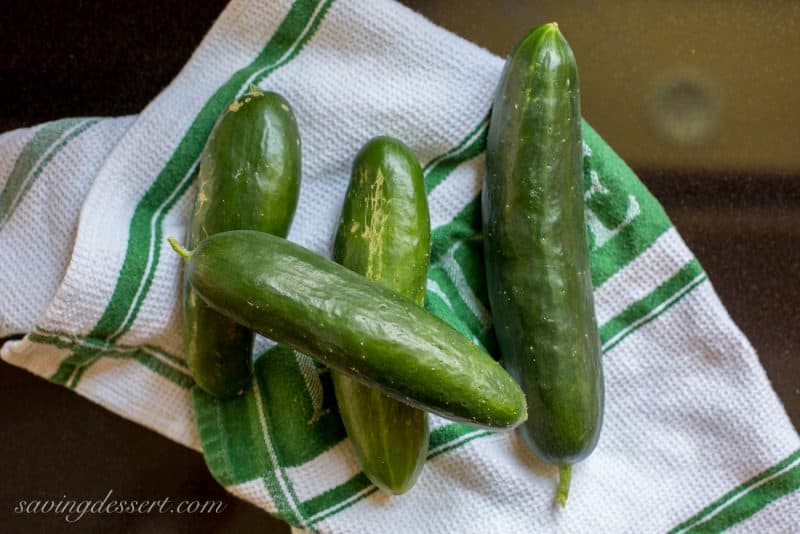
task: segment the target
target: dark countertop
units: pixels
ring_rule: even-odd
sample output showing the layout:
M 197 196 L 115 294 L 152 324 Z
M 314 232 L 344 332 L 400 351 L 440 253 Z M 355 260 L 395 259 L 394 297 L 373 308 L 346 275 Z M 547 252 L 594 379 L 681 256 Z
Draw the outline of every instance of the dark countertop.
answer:
M 556 19 L 568 35 L 581 65 L 584 115 L 634 169 L 662 203 L 680 232 L 702 263 L 731 316 L 750 339 L 796 427 L 800 427 L 800 330 L 797 326 L 800 306 L 800 127 L 800 97 L 796 89 L 800 76 L 800 8 L 797 3 L 741 1 L 715 7 L 682 1 L 657 3 L 658 8 L 630 1 L 560 2 L 464 1 L 454 11 L 448 1 L 405 0 L 434 21 L 502 55 L 527 28 Z M 71 526 L 53 515 L 18 516 L 12 510 L 21 498 L 102 498 L 110 490 L 125 499 L 220 500 L 227 506 L 223 514 L 86 516 L 79 523 L 84 530 L 142 532 L 289 531 L 285 524 L 230 496 L 208 475 L 201 456 L 121 418 L 71 392 L 4 363 L 0 367 L 0 416 L 4 438 L 0 443 L 0 532 L 65 531 Z M 0 132 L 66 116 L 128 114 L 137 112 L 176 75 L 226 2 L 207 0 L 189 4 L 176 0 L 158 2 L 42 1 L 33 5 L 3 0 L 4 25 L 0 45 L 0 91 L 6 104 L 0 117 Z M 708 132 L 688 132 L 665 119 L 664 108 L 709 121 Z

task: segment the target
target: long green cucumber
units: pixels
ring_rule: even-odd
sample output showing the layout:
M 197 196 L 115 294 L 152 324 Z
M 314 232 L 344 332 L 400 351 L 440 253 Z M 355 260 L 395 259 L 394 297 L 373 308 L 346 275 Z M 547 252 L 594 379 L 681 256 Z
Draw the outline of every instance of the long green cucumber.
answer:
M 356 157 L 334 244 L 334 259 L 342 265 L 407 297 L 420 306 L 424 305 L 427 272 L 430 254 L 430 221 L 422 169 L 413 153 L 400 141 L 385 136 L 368 141 Z M 332 380 L 339 410 L 358 462 L 369 479 L 381 489 L 396 494 L 404 493 L 414 485 L 422 469 L 427 455 L 429 431 L 427 414 L 341 373 L 332 371 Z
M 198 191 L 188 232 L 188 245 L 193 247 L 210 235 L 228 230 L 249 229 L 285 236 L 289 229 L 297 203 L 300 181 L 300 150 L 298 128 L 288 104 L 281 96 L 252 87 L 248 93 L 230 105 L 215 124 L 202 154 L 199 167 Z M 184 282 L 184 342 L 187 363 L 197 384 L 204 390 L 219 398 L 234 396 L 247 389 L 251 380 L 251 362 L 254 333 L 208 307 L 191 288 L 187 278 Z
M 467 338 L 411 300 L 336 263 L 284 239 L 261 232 L 238 230 L 213 235 L 204 240 L 190 254 L 171 238 L 172 247 L 186 259 L 185 270 L 192 287 L 211 307 L 263 335 L 306 354 L 397 399 L 448 418 L 480 427 L 504 429 L 516 426 L 526 418 L 525 400 L 521 389 L 499 364 Z
M 508 59 L 494 100 L 487 142 L 487 175 L 483 195 L 485 255 L 488 288 L 499 347 L 505 364 L 527 395 L 529 418 L 520 430 L 528 444 L 542 460 L 561 465 L 558 499 L 563 505 L 567 497 L 571 464 L 588 456 L 598 440 L 602 419 L 604 391 L 598 332 L 595 318 L 583 200 L 582 146 L 578 72 L 572 51 L 555 24 L 547 24 L 532 31 L 520 41 Z

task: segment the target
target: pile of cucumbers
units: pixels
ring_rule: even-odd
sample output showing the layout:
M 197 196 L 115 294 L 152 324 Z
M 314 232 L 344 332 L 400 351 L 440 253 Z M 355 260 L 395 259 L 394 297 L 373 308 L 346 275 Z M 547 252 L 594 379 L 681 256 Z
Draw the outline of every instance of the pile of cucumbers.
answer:
M 487 173 L 482 200 L 487 281 L 496 334 L 505 369 L 471 341 L 423 308 L 430 251 L 430 223 L 422 169 L 413 152 L 399 140 L 383 136 L 369 141 L 356 156 L 334 242 L 334 262 L 286 240 L 298 200 L 301 172 L 301 144 L 297 125 L 288 102 L 279 95 L 253 87 L 224 110 L 211 133 L 200 160 L 197 195 L 187 237 L 189 251 L 171 237 L 170 245 L 185 258 L 183 299 L 185 355 L 197 385 L 220 400 L 243 393 L 251 383 L 254 332 L 309 355 L 330 367 L 339 410 L 357 459 L 365 474 L 382 490 L 401 494 L 415 485 L 428 451 L 428 412 L 489 430 L 519 427 L 525 440 L 541 460 L 561 466 L 557 500 L 565 504 L 572 464 L 586 457 L 596 445 L 602 418 L 603 384 L 583 208 L 582 148 L 577 69 L 572 52 L 555 24 L 546 24 L 524 37 L 509 57 L 495 97 L 487 143 Z

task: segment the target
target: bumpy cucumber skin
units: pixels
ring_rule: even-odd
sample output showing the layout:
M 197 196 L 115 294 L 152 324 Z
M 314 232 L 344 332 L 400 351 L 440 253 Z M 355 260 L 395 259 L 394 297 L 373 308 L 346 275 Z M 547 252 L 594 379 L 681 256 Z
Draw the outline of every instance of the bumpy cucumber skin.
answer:
M 278 94 L 252 90 L 228 107 L 214 127 L 201 157 L 198 180 L 198 192 L 188 232 L 188 245 L 193 247 L 210 235 L 228 230 L 249 229 L 285 236 L 288 232 L 295 210 L 299 193 L 301 164 L 298 128 L 288 103 Z M 251 356 L 254 338 L 253 332 L 208 307 L 184 280 L 184 337 L 186 360 L 196 382 L 205 391 L 218 398 L 232 397 L 243 392 L 251 382 Z
M 334 244 L 334 259 L 344 266 L 413 300 L 421 307 L 424 303 L 427 272 L 430 254 L 430 221 L 423 172 L 415 156 L 401 141 L 386 137 L 378 137 L 366 144 L 356 157 Z M 377 486 L 385 491 L 396 494 L 404 493 L 414 485 L 422 469 L 427 455 L 429 436 L 428 416 L 425 412 L 398 401 L 341 373 L 333 371 L 332 376 L 338 407 L 356 457 L 365 474 Z
M 193 288 L 213 308 L 267 337 L 304 353 L 399 400 L 450 419 L 465 422 L 477 427 L 502 429 L 514 427 L 526 419 L 525 398 L 519 387 L 501 366 L 468 339 L 409 299 L 305 248 L 269 234 L 242 230 L 216 234 L 202 241 L 190 255 L 185 267 Z
M 578 73 L 572 51 L 554 23 L 537 28 L 520 41 L 508 60 L 495 97 L 487 142 L 487 176 L 482 199 L 488 289 L 498 342 L 506 367 L 526 392 L 529 418 L 519 430 L 538 457 L 549 463 L 571 464 L 588 456 L 597 443 L 602 421 L 604 391 L 599 340 L 595 317 L 584 212 L 581 134 Z

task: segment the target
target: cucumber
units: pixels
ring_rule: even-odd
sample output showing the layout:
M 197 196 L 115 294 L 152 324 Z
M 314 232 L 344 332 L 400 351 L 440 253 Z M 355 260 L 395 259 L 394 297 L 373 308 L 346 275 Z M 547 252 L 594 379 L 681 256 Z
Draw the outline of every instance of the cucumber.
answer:
M 582 148 L 578 72 L 572 51 L 555 24 L 547 24 L 532 31 L 520 41 L 508 59 L 495 96 L 487 141 L 487 175 L 482 199 L 487 283 L 498 343 L 506 367 L 526 392 L 529 418 L 520 430 L 526 442 L 542 460 L 561 466 L 558 499 L 564 505 L 568 490 L 571 464 L 588 456 L 597 443 L 602 421 L 604 389 L 598 332 L 595 318 L 583 200 Z
M 423 173 L 415 156 L 402 142 L 388 137 L 378 137 L 366 144 L 356 157 L 334 244 L 334 259 L 342 265 L 407 297 L 420 306 L 424 305 L 426 280 L 430 251 L 430 222 Z M 356 457 L 364 473 L 377 487 L 394 494 L 404 493 L 414 485 L 423 467 L 427 455 L 429 432 L 427 413 L 396 400 L 341 373 L 332 371 L 332 379 L 338 407 Z
M 173 248 L 186 259 L 185 272 L 195 291 L 214 309 L 265 336 L 302 352 L 397 399 L 448 418 L 484 428 L 511 428 L 526 418 L 524 395 L 517 384 L 499 364 L 467 338 L 411 300 L 348 269 L 284 239 L 261 232 L 238 230 L 213 235 L 203 240 L 191 254 L 170 237 Z
M 300 178 L 300 145 L 297 125 L 287 102 L 276 93 L 262 92 L 253 86 L 248 93 L 228 107 L 215 124 L 202 154 L 199 167 L 198 190 L 188 232 L 188 244 L 193 247 L 210 235 L 228 230 L 249 229 L 286 236 L 298 201 Z M 184 343 L 187 363 L 198 386 L 215 397 L 226 398 L 242 393 L 251 383 L 251 362 L 254 333 L 208 307 L 191 288 L 187 277 L 184 282 Z

